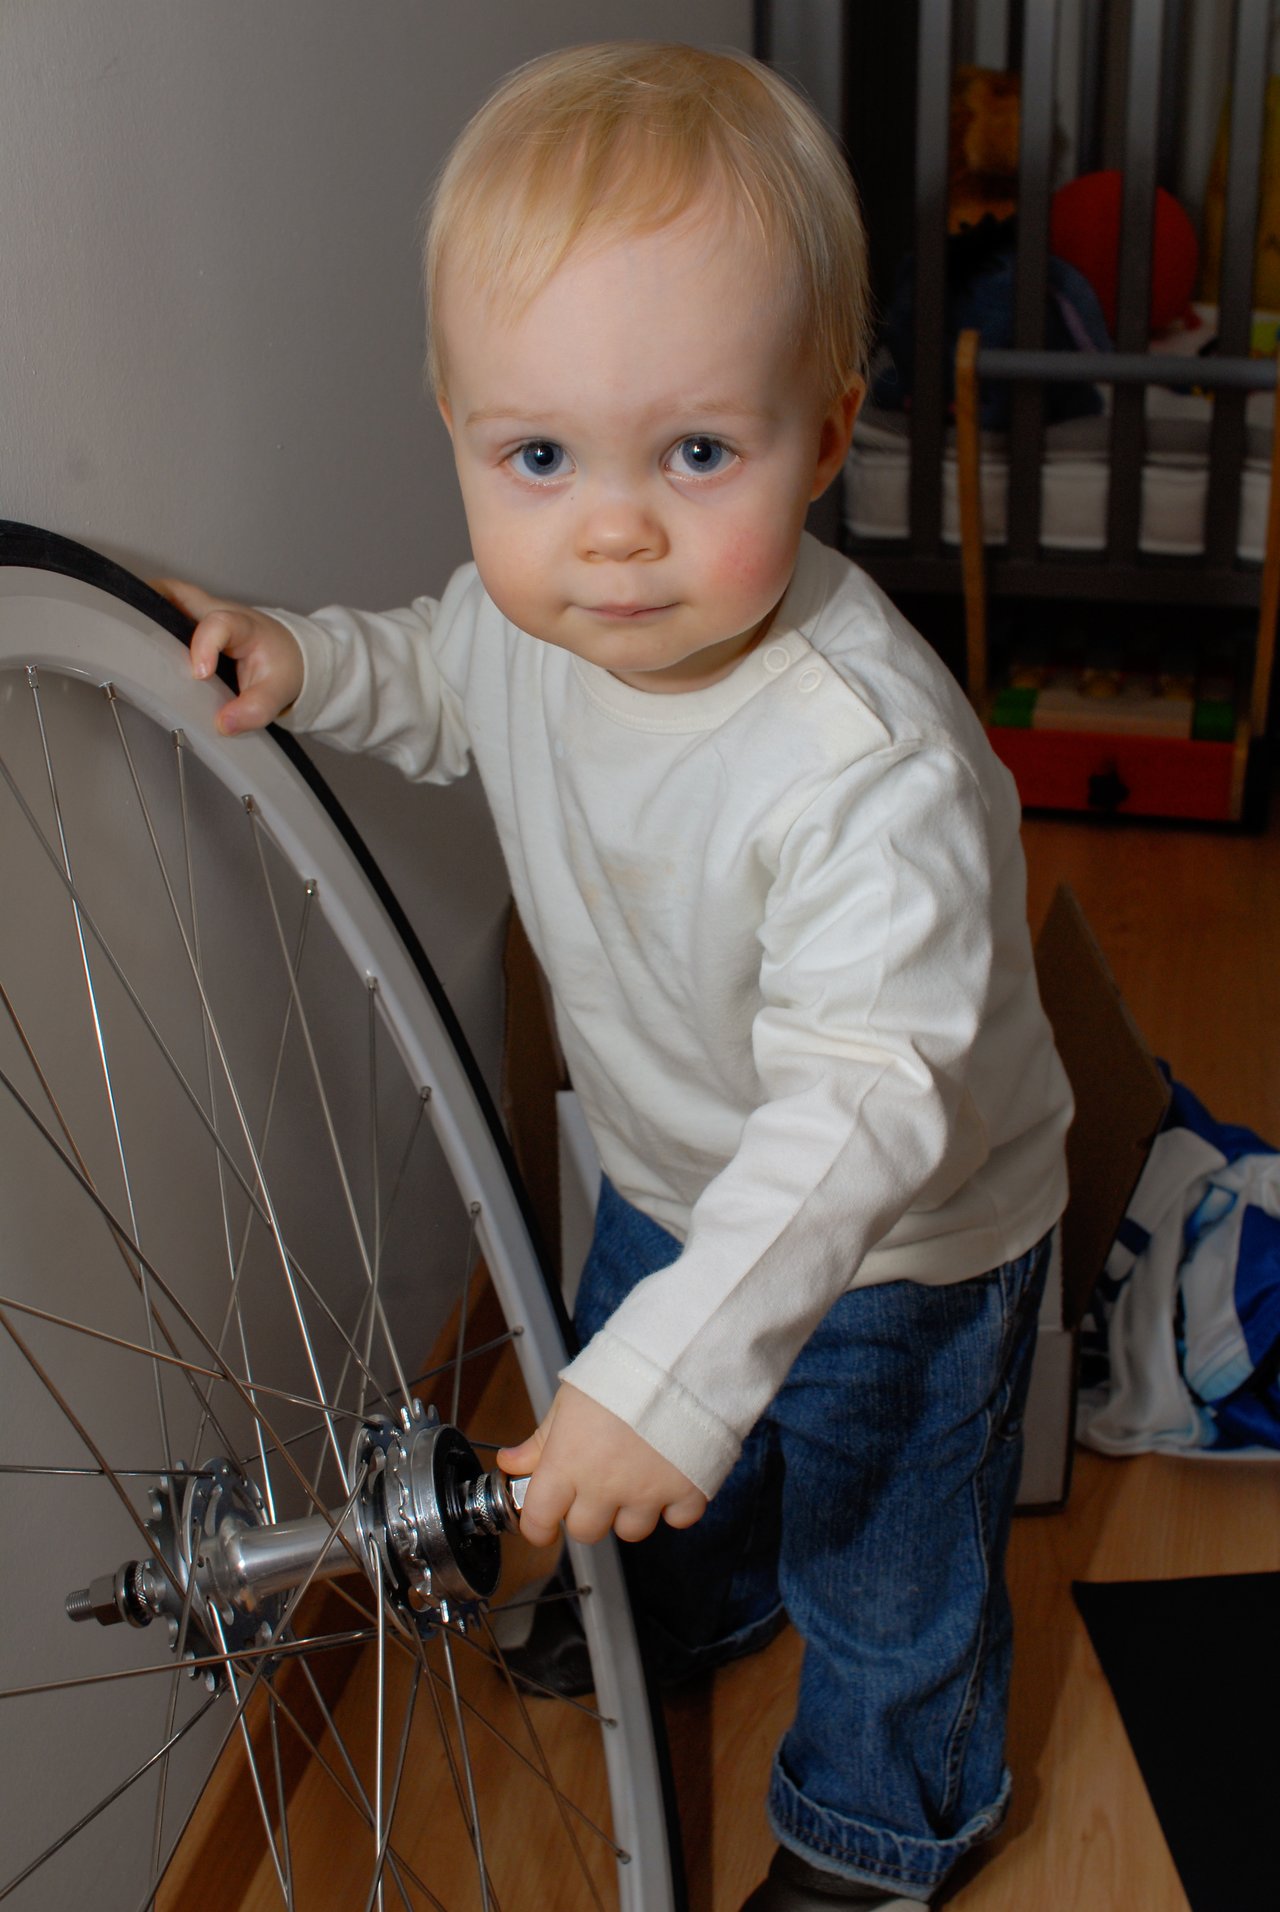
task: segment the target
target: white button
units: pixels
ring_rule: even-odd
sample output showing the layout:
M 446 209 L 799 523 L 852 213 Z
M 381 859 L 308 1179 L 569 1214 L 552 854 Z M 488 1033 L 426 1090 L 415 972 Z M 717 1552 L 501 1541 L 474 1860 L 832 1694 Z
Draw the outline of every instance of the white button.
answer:
M 791 660 L 786 649 L 781 646 L 773 646 L 766 651 L 763 658 L 763 663 L 766 670 L 773 674 L 778 674 L 787 669 Z
M 811 692 L 817 689 L 821 682 L 821 671 L 815 667 L 810 667 L 803 672 L 797 681 L 799 690 L 805 693 Z

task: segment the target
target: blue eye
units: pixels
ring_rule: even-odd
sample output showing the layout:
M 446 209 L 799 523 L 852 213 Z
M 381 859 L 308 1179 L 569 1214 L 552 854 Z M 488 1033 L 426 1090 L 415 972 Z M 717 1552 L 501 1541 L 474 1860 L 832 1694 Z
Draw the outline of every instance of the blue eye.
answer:
M 561 446 L 552 441 L 534 440 L 521 446 L 513 455 L 513 462 L 520 475 L 538 478 L 554 477 L 561 474 L 567 463 L 565 452 Z
M 671 454 L 671 463 L 678 472 L 689 475 L 709 475 L 722 470 L 733 455 L 723 443 L 714 437 L 699 434 L 682 440 Z

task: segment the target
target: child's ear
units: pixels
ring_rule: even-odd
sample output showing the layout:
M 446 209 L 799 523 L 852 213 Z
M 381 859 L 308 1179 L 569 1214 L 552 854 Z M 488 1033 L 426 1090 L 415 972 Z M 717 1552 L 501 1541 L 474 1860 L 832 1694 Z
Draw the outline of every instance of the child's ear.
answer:
M 856 377 L 830 406 L 822 421 L 811 498 L 816 499 L 825 491 L 841 468 L 847 455 L 854 427 L 866 390 L 866 382 Z
M 447 393 L 442 387 L 438 387 L 436 393 L 436 399 L 438 410 L 451 439 L 453 438 L 453 428 L 451 408 Z

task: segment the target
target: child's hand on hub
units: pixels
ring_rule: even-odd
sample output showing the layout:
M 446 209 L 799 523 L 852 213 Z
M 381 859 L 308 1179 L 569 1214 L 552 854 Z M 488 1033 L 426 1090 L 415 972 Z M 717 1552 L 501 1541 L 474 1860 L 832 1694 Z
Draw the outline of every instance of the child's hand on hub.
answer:
M 626 1423 L 573 1386 L 561 1385 L 541 1426 L 520 1446 L 501 1449 L 497 1464 L 510 1475 L 532 1475 L 521 1517 L 521 1532 L 534 1546 L 551 1543 L 562 1519 L 571 1538 L 594 1543 L 612 1530 L 623 1540 L 637 1541 L 652 1532 L 661 1518 L 674 1528 L 692 1527 L 707 1508 L 707 1497 Z
M 215 673 L 218 656 L 224 652 L 236 663 L 239 694 L 219 710 L 215 726 L 226 736 L 267 726 L 295 701 L 303 687 L 304 667 L 301 651 L 289 630 L 275 618 L 250 608 L 215 598 L 197 586 L 177 580 L 154 579 L 154 587 L 196 623 L 189 650 L 193 675 L 204 680 Z

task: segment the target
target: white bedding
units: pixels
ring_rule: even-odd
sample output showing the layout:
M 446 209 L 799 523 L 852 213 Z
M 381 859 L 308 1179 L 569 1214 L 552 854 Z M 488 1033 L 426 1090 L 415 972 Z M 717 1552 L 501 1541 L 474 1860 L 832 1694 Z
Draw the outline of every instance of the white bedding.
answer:
M 1147 392 L 1147 453 L 1143 471 L 1140 544 L 1143 551 L 1164 555 L 1194 555 L 1203 550 L 1203 515 L 1208 484 L 1209 398 L 1152 387 Z M 1041 537 L 1045 546 L 1089 552 L 1105 548 L 1106 534 L 1109 417 L 1067 420 L 1047 427 L 1041 478 Z M 856 539 L 877 540 L 907 538 L 910 460 L 909 419 L 904 413 L 878 411 L 868 405 L 859 420 L 846 466 L 843 510 L 846 526 Z M 1247 437 L 1238 542 L 1239 557 L 1261 562 L 1265 543 L 1271 445 L 1272 394 L 1252 393 L 1247 401 Z M 1007 434 L 984 432 L 981 439 L 981 476 L 985 542 L 1000 545 L 1007 539 Z M 943 468 L 943 538 L 951 545 L 959 544 L 959 509 L 954 431 L 948 433 Z

